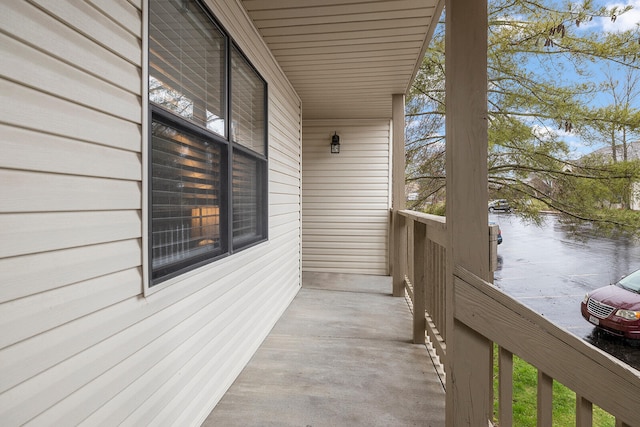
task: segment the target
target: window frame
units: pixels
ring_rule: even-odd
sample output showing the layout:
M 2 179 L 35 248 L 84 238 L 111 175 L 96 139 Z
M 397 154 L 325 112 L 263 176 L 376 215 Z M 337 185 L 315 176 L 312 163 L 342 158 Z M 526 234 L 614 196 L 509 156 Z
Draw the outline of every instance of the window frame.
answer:
M 146 104 L 142 135 L 146 152 L 143 152 L 143 192 L 143 257 L 144 293 L 149 294 L 186 278 L 196 270 L 212 264 L 219 260 L 269 240 L 268 208 L 269 210 L 268 187 L 269 157 L 268 124 L 268 83 L 223 26 L 218 21 L 205 3 L 200 0 L 192 0 L 193 5 L 200 8 L 208 20 L 224 36 L 224 87 L 220 90 L 224 97 L 225 136 L 219 134 L 152 102 L 149 95 L 150 66 L 149 43 L 150 10 L 153 0 L 145 0 L 146 5 L 143 29 L 143 100 Z M 220 171 L 220 220 L 221 252 L 209 258 L 188 264 L 160 277 L 154 278 L 153 259 L 153 158 L 153 135 L 152 128 L 154 121 L 181 132 L 209 140 L 221 146 Z M 231 129 L 233 121 L 233 99 L 232 58 L 234 50 L 255 75 L 262 84 L 264 93 L 261 107 L 264 119 L 262 134 L 262 141 L 264 145 L 264 155 L 233 141 Z M 257 166 L 256 175 L 257 189 L 255 205 L 256 213 L 256 232 L 255 237 L 234 242 L 233 229 L 233 191 L 234 152 L 251 159 Z

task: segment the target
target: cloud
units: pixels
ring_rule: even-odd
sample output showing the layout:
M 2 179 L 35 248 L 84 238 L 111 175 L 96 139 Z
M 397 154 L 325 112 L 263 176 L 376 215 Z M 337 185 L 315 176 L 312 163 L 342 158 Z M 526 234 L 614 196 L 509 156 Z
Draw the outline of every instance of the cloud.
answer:
M 633 29 L 635 27 L 640 23 L 640 0 L 628 0 L 624 3 L 616 2 L 609 3 L 605 6 L 609 9 L 616 7 L 619 9 L 623 9 L 628 6 L 632 6 L 632 9 L 621 15 L 616 18 L 615 23 L 609 18 L 598 18 L 594 19 L 596 25 L 600 26 L 605 32 L 621 32 Z

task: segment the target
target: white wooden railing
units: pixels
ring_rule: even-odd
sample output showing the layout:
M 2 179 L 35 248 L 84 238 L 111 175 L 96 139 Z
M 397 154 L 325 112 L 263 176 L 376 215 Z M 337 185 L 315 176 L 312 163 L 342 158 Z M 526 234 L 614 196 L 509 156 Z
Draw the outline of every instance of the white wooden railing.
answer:
M 640 372 L 557 326 L 504 293 L 485 280 L 459 266 L 453 266 L 451 284 L 447 285 L 447 234 L 445 218 L 409 211 L 393 211 L 393 264 L 394 294 L 407 292 L 413 305 L 414 321 L 414 342 L 424 343 L 426 335 L 442 362 L 447 360 L 447 324 L 461 323 L 483 337 L 491 352 L 495 343 L 498 347 L 499 372 L 498 413 L 499 427 L 507 427 L 513 425 L 513 383 L 513 355 L 520 357 L 538 370 L 537 426 L 552 426 L 553 381 L 558 381 L 576 393 L 576 427 L 589 427 L 593 425 L 592 406 L 597 405 L 615 417 L 617 427 L 640 426 Z M 488 381 L 486 390 L 471 395 L 469 405 L 486 406 L 487 396 L 493 396 L 493 385 Z M 446 313 L 446 291 L 452 289 L 454 313 Z M 464 364 L 476 366 L 475 355 L 461 349 Z M 494 369 L 490 366 L 480 366 L 476 369 Z M 443 363 L 450 370 L 457 367 Z M 459 354 L 455 359 L 457 364 L 461 360 Z M 484 377 L 491 378 L 492 372 Z

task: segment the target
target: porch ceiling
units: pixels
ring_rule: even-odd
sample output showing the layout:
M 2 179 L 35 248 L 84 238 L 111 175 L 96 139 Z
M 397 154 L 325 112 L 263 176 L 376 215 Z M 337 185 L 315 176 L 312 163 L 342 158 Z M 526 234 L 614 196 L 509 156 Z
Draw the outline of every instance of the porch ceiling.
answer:
M 242 0 L 243 5 L 303 101 L 303 116 L 308 119 L 345 118 L 391 118 L 391 95 L 408 91 L 442 9 L 442 0 Z

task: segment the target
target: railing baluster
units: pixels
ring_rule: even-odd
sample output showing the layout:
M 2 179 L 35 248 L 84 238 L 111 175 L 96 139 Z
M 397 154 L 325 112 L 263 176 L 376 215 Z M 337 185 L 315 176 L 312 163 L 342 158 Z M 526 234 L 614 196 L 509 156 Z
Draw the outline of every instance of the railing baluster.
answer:
M 537 427 L 547 427 L 552 425 L 552 413 L 553 391 L 553 378 L 538 370 L 537 401 Z
M 413 342 L 417 344 L 425 344 L 425 331 L 426 327 L 425 318 L 425 293 L 426 267 L 425 263 L 426 243 L 426 225 L 418 221 L 413 221 L 413 282 L 414 295 L 413 326 Z
M 501 347 L 499 347 L 499 380 L 499 423 L 500 427 L 511 427 L 513 423 L 513 357 L 512 353 Z
M 593 427 L 592 403 L 580 395 L 576 394 L 576 427 Z

